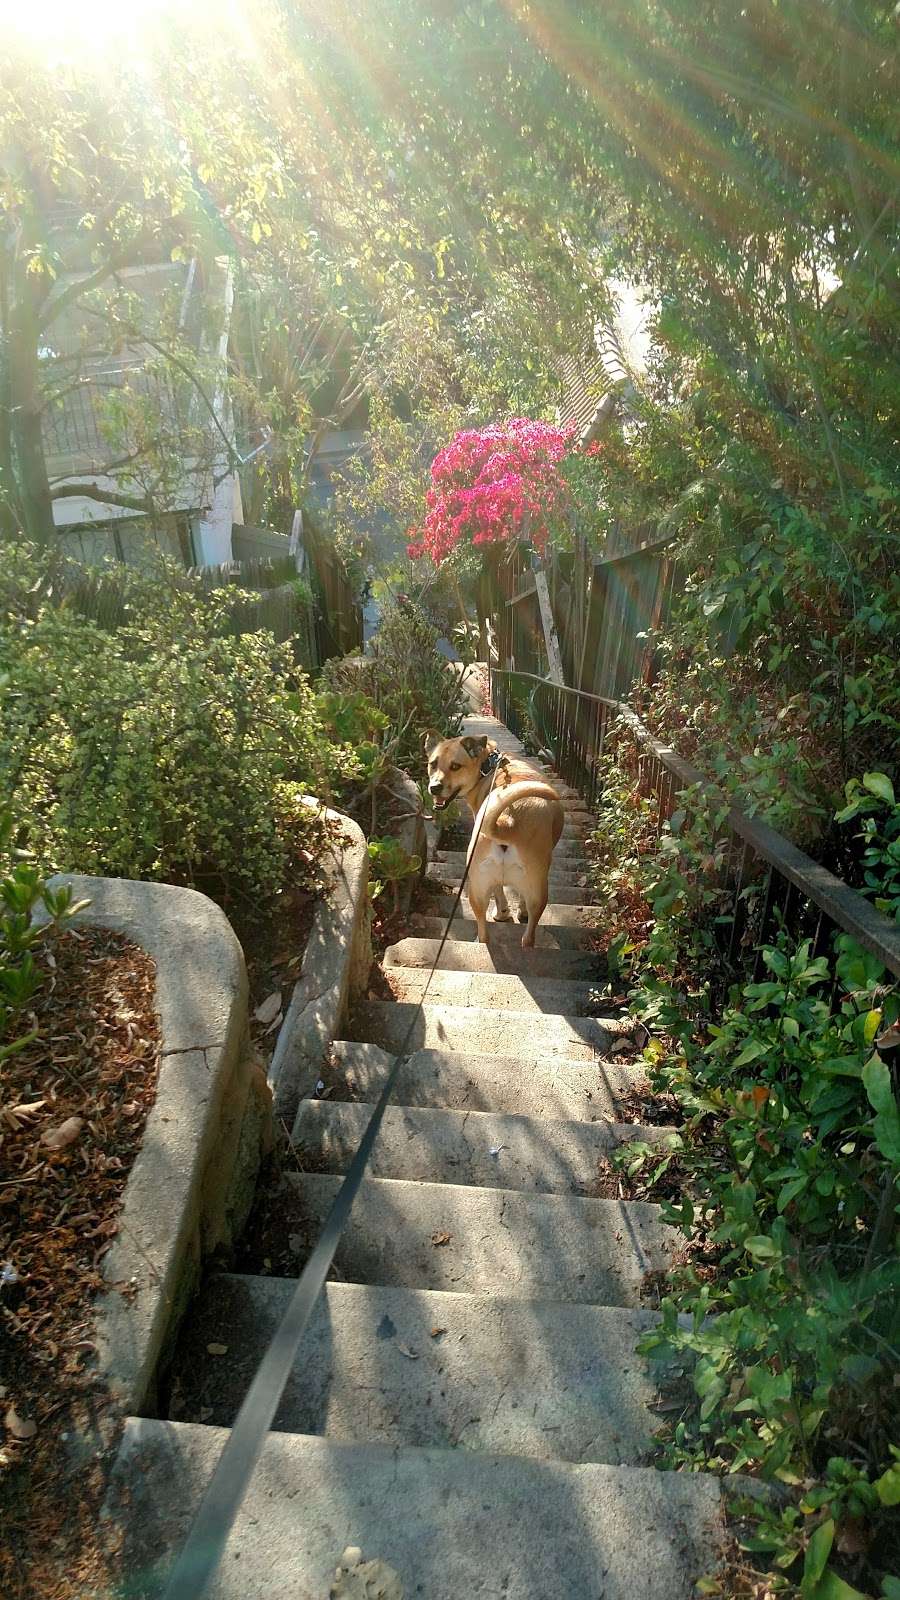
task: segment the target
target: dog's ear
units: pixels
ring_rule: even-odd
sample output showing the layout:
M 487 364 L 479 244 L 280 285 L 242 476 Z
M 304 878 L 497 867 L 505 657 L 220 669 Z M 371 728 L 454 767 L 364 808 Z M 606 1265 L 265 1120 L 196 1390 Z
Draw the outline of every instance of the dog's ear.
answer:
M 423 747 L 427 757 L 431 750 L 441 743 L 441 736 L 433 730 L 430 730 L 423 735 Z
M 488 741 L 486 736 L 479 737 L 471 736 L 467 736 L 462 739 L 463 746 L 471 757 L 476 758 L 483 755 L 487 748 Z

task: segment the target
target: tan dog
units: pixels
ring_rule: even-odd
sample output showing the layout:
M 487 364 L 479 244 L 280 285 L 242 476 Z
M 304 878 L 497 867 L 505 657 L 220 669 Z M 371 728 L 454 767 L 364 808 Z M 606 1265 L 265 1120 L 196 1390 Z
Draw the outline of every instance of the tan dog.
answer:
M 523 948 L 534 947 L 536 928 L 548 901 L 548 882 L 552 853 L 564 827 L 564 811 L 554 788 L 538 779 L 526 763 L 499 756 L 496 744 L 485 737 L 468 736 L 443 741 L 436 733 L 425 735 L 429 793 L 436 810 L 443 809 L 458 798 L 468 805 L 475 819 L 468 855 L 468 892 L 481 943 L 487 943 L 487 910 L 492 894 L 496 902 L 496 921 L 512 920 L 504 889 L 513 888 L 525 905 L 519 919 L 528 923 L 522 940 Z

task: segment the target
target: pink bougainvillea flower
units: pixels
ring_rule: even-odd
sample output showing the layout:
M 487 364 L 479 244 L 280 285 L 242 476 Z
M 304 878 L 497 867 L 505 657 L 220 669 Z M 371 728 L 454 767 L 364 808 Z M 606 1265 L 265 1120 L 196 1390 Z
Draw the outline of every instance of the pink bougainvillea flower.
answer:
M 541 551 L 546 546 L 551 524 L 565 512 L 570 502 L 569 488 L 560 465 L 575 447 L 575 424 L 557 426 L 523 417 L 477 429 L 460 431 L 434 458 L 431 471 L 432 487 L 425 496 L 426 513 L 421 528 L 409 530 L 408 552 L 414 560 L 427 553 L 437 566 L 464 540 L 477 547 L 525 536 Z

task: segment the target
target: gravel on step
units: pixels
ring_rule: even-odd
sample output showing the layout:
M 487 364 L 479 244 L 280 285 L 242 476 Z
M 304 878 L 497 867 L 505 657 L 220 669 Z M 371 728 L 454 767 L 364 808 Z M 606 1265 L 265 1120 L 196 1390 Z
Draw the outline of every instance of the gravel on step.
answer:
M 330 1282 L 318 1303 L 274 1420 L 274 1428 L 350 1441 L 501 1451 L 537 1458 L 636 1464 L 649 1448 L 657 1386 L 635 1348 L 642 1333 L 658 1319 L 651 1312 Z M 178 1420 L 232 1423 L 260 1357 L 274 1333 L 294 1291 L 293 1280 L 221 1273 L 208 1280 L 180 1344 L 172 1391 Z M 228 1345 L 216 1360 L 209 1359 L 208 1344 Z
M 267 1438 L 208 1600 L 272 1600 L 272 1596 L 325 1600 L 345 1546 L 351 1543 L 395 1572 L 403 1596 L 440 1600 L 498 1597 L 513 1600 L 690 1600 L 697 1578 L 718 1565 L 724 1542 L 721 1488 L 713 1475 L 661 1473 L 644 1468 L 542 1461 L 461 1450 L 354 1444 L 277 1432 Z M 223 1429 L 129 1418 L 104 1520 L 122 1531 L 130 1594 L 141 1600 L 159 1592 L 160 1580 L 187 1530 L 227 1438 Z
M 551 1057 L 525 1065 L 519 1060 L 473 1052 L 452 1053 L 441 1049 L 419 1049 L 401 1065 L 395 1089 L 396 1102 L 401 1104 L 522 1114 L 574 1120 L 629 1120 L 621 1114 L 624 1103 L 631 1107 L 636 1097 L 650 1096 L 643 1063 L 632 1058 L 585 1060 Z M 394 1057 L 374 1044 L 336 1041 L 331 1049 L 335 1065 L 323 1069 L 326 1085 L 335 1098 L 376 1101 Z
M 511 1190 L 368 1178 L 363 1181 L 335 1259 L 338 1276 L 353 1281 L 524 1298 L 639 1307 L 646 1274 L 667 1267 L 682 1237 L 660 1220 L 660 1208 L 648 1203 L 524 1193 Z M 298 1270 L 303 1265 L 342 1184 L 339 1176 L 314 1173 L 287 1173 L 284 1179 L 284 1220 L 294 1224 Z
M 559 1120 L 504 1113 L 397 1105 L 388 1106 L 367 1169 L 371 1177 L 507 1188 L 536 1193 L 596 1195 L 599 1172 L 612 1155 L 630 1142 L 658 1143 L 672 1132 L 660 1125 Z M 374 1110 L 373 1104 L 328 1100 L 304 1100 L 294 1123 L 292 1141 L 301 1170 L 346 1173 Z

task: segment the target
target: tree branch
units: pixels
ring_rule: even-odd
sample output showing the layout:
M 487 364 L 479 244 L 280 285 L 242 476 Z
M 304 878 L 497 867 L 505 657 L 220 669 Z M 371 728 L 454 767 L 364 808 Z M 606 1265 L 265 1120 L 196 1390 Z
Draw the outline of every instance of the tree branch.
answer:
M 98 471 L 105 477 L 111 477 L 117 472 L 126 467 L 131 467 L 150 455 L 153 450 L 159 447 L 160 440 L 152 440 L 125 455 L 108 462 L 101 467 L 95 465 L 89 470 Z M 51 485 L 59 485 L 67 483 L 72 478 L 72 470 L 58 474 L 49 480 Z
M 48 300 L 43 314 L 38 320 L 39 331 L 43 332 L 73 303 L 125 267 L 140 264 L 142 251 L 152 239 L 152 235 L 140 234 L 131 243 L 83 278 L 76 281 Z
M 187 378 L 199 396 L 209 415 L 210 420 L 225 446 L 231 471 L 240 465 L 240 457 L 235 449 L 234 444 L 223 427 L 216 412 L 214 401 L 210 399 L 199 379 L 188 363 L 176 355 L 171 350 L 145 332 L 130 325 L 117 322 L 119 327 L 147 344 Z
M 124 494 L 114 490 L 101 489 L 96 482 L 62 484 L 51 488 L 51 500 L 80 497 L 94 500 L 100 503 L 148 513 L 153 510 L 153 502 L 147 497 L 141 498 Z

